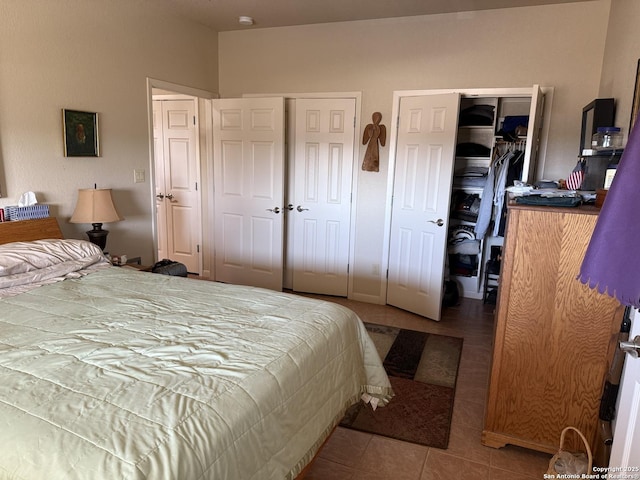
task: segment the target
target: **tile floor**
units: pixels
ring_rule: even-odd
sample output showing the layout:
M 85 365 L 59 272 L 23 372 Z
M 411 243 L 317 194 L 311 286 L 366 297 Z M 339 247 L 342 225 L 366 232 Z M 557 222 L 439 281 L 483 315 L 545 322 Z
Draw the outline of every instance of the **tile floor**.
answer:
M 347 306 L 356 312 L 364 321 L 441 334 L 463 337 L 464 343 L 458 378 L 449 446 L 446 450 L 432 448 L 338 427 L 326 443 L 304 480 L 420 480 L 461 479 L 488 480 L 541 480 L 547 469 L 550 455 L 512 446 L 496 449 L 483 446 L 480 442 L 489 371 L 493 329 L 493 306 L 483 304 L 481 300 L 462 299 L 459 306 L 444 309 L 442 321 L 435 322 L 390 306 L 375 305 L 331 297 L 321 297 Z

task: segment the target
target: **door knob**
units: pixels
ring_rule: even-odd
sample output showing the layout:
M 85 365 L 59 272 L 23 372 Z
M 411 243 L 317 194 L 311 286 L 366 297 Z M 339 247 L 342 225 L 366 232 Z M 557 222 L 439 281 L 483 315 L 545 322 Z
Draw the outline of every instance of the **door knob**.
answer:
M 437 225 L 438 226 L 442 226 L 444 225 L 444 221 L 442 219 L 438 219 L 437 221 L 432 220 L 428 220 L 429 223 L 433 223 Z
M 289 203 L 286 208 L 286 209 L 290 211 L 294 209 L 294 208 L 293 204 Z
M 637 358 L 640 356 L 640 334 L 631 341 L 620 341 L 620 349 L 624 352 L 630 354 L 632 357 Z
M 267 209 L 265 210 L 270 211 L 276 214 L 280 213 L 280 211 L 279 207 L 276 207 L 272 209 Z
M 165 197 L 166 198 L 170 200 L 170 201 L 173 200 L 174 197 L 173 194 L 166 194 Z
M 164 195 L 161 193 L 157 194 L 156 196 L 159 200 L 163 200 L 164 199 Z
M 299 205 L 298 205 L 296 209 L 299 212 L 301 212 L 309 210 L 308 208 L 304 208 Z

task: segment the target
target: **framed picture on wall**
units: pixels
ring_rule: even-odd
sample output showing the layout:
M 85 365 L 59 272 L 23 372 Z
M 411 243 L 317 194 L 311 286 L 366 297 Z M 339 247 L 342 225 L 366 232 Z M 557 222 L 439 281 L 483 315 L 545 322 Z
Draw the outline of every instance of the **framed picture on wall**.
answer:
M 635 84 L 633 100 L 629 129 L 629 132 L 631 132 L 637 118 L 640 107 L 640 60 L 638 60 L 638 64 L 637 66 Z
M 96 157 L 100 156 L 98 129 L 98 114 L 94 112 L 88 112 L 64 109 L 62 110 L 63 122 L 63 132 L 64 154 L 67 157 Z

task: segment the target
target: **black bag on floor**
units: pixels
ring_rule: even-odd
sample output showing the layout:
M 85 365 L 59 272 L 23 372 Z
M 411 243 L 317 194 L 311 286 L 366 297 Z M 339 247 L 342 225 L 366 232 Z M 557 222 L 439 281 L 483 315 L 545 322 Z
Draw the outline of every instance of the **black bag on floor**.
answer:
M 154 273 L 175 276 L 187 277 L 187 269 L 185 265 L 176 261 L 173 261 L 169 259 L 163 259 L 154 265 L 151 270 Z
M 449 280 L 450 281 L 445 281 L 444 286 L 445 287 L 442 302 L 442 306 L 447 307 L 456 306 L 459 301 L 459 292 L 457 284 L 455 281 Z

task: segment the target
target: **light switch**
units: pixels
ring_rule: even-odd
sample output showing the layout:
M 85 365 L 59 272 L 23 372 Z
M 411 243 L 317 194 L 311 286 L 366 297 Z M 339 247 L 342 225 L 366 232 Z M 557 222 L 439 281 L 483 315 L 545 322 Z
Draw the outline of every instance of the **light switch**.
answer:
M 134 183 L 144 183 L 145 181 L 145 170 L 141 169 L 134 169 Z

